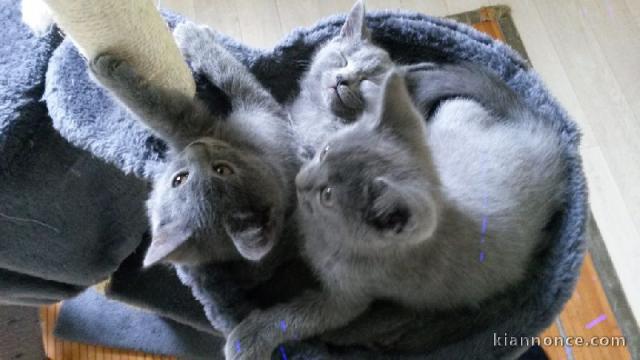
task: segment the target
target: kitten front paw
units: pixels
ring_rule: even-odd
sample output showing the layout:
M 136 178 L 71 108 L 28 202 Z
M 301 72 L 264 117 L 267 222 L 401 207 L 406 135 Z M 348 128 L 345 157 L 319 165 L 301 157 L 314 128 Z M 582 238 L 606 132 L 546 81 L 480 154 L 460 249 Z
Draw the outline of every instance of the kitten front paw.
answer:
M 262 328 L 254 322 L 243 321 L 233 330 L 227 338 L 224 350 L 225 360 L 270 360 L 275 346 L 269 343 L 265 338 L 261 336 L 261 332 L 268 331 L 268 329 Z
M 213 83 L 217 83 L 216 79 L 224 79 L 230 67 L 238 67 L 237 61 L 221 44 L 221 38 L 214 30 L 205 26 L 201 26 L 190 23 L 182 23 L 176 27 L 173 34 L 177 44 L 182 54 L 194 73 L 200 73 L 204 74 L 211 79 Z M 235 76 L 241 76 L 236 71 Z
M 189 22 L 178 24 L 173 33 L 176 42 L 184 58 L 194 66 L 193 63 L 197 66 L 201 66 L 205 59 L 203 57 L 207 55 L 211 47 L 217 42 L 213 32 L 206 28 Z M 219 60 L 214 58 L 213 61 Z

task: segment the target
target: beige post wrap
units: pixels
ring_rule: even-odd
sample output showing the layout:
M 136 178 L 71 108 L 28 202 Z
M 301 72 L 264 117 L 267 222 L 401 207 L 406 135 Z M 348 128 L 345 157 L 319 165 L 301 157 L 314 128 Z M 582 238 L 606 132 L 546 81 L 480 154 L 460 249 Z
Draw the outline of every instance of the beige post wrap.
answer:
M 178 91 L 190 97 L 195 94 L 195 84 L 191 73 L 174 41 L 170 31 L 151 0 L 44 0 L 50 8 L 56 23 L 72 40 L 81 53 L 89 60 L 102 53 L 110 53 L 131 63 L 141 75 L 157 86 Z

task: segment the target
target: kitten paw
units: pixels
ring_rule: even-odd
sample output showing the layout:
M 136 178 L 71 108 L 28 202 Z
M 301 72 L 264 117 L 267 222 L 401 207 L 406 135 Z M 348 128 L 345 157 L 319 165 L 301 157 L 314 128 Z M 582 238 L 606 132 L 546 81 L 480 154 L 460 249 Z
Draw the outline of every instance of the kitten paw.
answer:
M 127 61 L 107 53 L 98 55 L 89 62 L 89 69 L 95 79 L 105 86 L 112 88 L 125 87 L 134 84 L 138 79 L 137 74 L 131 65 Z
M 217 84 L 222 79 L 229 78 L 223 74 L 227 74 L 234 71 L 234 76 L 240 76 L 234 68 L 241 68 L 238 64 L 236 59 L 220 44 L 221 40 L 215 30 L 205 26 L 201 26 L 190 23 L 182 23 L 176 27 L 173 34 L 177 44 L 184 58 L 190 65 L 194 73 L 202 73 L 211 78 L 212 82 Z
M 272 357 L 272 353 L 275 348 L 264 338 L 259 333 L 269 330 L 263 328 L 259 328 L 255 322 L 243 321 L 231 332 L 227 339 L 224 350 L 225 360 L 270 360 Z
M 93 74 L 103 77 L 110 77 L 123 62 L 124 61 L 110 54 L 107 53 L 103 54 L 99 54 L 93 59 L 89 62 L 89 67 Z
M 205 54 L 209 51 L 213 44 L 217 43 L 215 35 L 211 29 L 188 22 L 177 25 L 173 33 L 176 42 L 184 58 L 189 62 L 198 66 L 203 63 Z M 218 60 L 214 58 L 213 61 Z

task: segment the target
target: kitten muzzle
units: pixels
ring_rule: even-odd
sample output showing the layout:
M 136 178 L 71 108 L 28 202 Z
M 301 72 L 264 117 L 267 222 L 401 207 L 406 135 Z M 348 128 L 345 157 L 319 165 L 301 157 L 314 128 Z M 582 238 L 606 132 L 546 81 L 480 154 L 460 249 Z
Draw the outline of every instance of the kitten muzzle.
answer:
M 340 84 L 329 88 L 329 103 L 331 110 L 339 116 L 346 117 L 352 117 L 358 114 L 363 108 L 363 102 L 361 96 L 356 91 L 352 90 L 349 86 Z
M 244 229 L 255 228 L 265 228 L 270 227 L 273 219 L 273 208 L 269 206 L 262 209 L 231 215 L 226 223 L 231 231 L 243 231 Z
M 242 256 L 250 260 L 258 260 L 269 252 L 276 240 L 277 221 L 278 220 L 274 210 L 270 207 L 260 211 L 230 216 L 225 225 L 225 229 L 238 250 Z

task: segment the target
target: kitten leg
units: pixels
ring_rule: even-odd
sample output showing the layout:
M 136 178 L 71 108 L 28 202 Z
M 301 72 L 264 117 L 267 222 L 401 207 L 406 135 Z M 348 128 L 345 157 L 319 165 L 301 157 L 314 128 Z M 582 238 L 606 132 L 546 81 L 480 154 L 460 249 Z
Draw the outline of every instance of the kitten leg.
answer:
M 354 299 L 350 300 L 332 293 L 314 291 L 308 292 L 289 303 L 275 306 L 264 311 L 254 311 L 235 328 L 228 337 L 225 347 L 225 359 L 230 360 L 266 360 L 271 359 L 272 352 L 279 344 L 296 339 L 303 339 L 319 335 L 327 330 L 334 329 L 344 326 L 366 310 L 368 302 Z
M 158 88 L 151 85 L 137 73 L 135 69 L 126 61 L 115 57 L 109 54 L 102 54 L 93 59 L 89 64 L 89 69 L 95 80 L 110 91 L 113 95 L 138 116 L 140 120 L 176 149 L 181 149 L 196 138 L 211 126 L 210 119 L 204 116 L 205 112 L 197 109 L 203 106 L 196 101 L 174 91 Z
M 425 115 L 432 114 L 434 109 L 441 101 L 456 98 L 468 98 L 479 103 L 487 110 L 491 112 L 499 118 L 504 118 L 520 107 L 521 101 L 513 90 L 503 81 L 493 74 L 477 65 L 469 63 L 451 64 L 432 64 L 428 63 L 428 67 L 418 64 L 410 66 L 406 74 L 407 85 L 418 108 Z
M 223 47 L 219 45 L 214 30 L 207 27 L 202 27 L 189 23 L 181 23 L 174 31 L 174 36 L 181 51 L 192 67 L 194 72 L 205 75 L 211 82 L 220 88 L 231 97 L 232 108 L 248 107 L 262 109 L 266 108 L 279 112 L 281 108 L 270 93 L 264 88 L 248 69 Z

